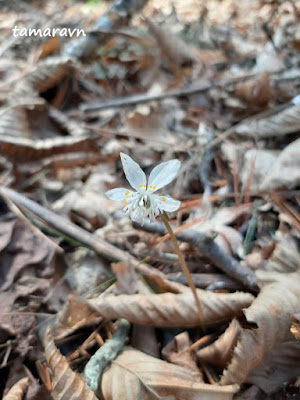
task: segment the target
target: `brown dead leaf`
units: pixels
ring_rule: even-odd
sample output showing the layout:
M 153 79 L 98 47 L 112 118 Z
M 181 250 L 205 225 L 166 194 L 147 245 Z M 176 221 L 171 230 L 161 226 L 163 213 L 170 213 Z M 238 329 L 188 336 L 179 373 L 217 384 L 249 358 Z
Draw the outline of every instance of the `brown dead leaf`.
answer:
M 274 241 L 275 239 L 275 244 L 274 249 L 271 255 L 267 260 L 264 267 L 267 271 L 287 273 L 300 271 L 299 253 L 296 240 L 287 232 L 283 232 L 279 230 L 275 234 Z
M 269 73 L 264 73 L 253 79 L 248 81 L 239 83 L 235 85 L 234 90 L 234 95 L 238 98 L 244 102 L 249 106 L 262 107 L 267 105 L 270 99 L 271 95 L 271 90 L 269 77 Z
M 124 318 L 133 323 L 164 327 L 187 326 L 194 326 L 199 325 L 199 314 L 195 305 L 193 294 L 189 291 L 180 294 L 166 293 L 162 294 L 138 295 L 101 296 L 95 299 L 89 300 L 89 304 L 97 310 L 102 317 L 109 319 L 113 319 Z M 250 305 L 253 300 L 253 296 L 248 293 L 238 292 L 230 294 L 220 294 L 207 292 L 199 289 L 197 292 L 203 312 L 203 323 L 206 325 L 229 319 L 240 313 L 241 309 Z
M 181 40 L 179 36 L 172 33 L 171 27 L 161 26 L 155 23 L 149 19 L 145 18 L 145 21 L 149 29 L 151 35 L 153 36 L 157 43 L 157 45 L 160 49 L 161 57 L 166 59 L 171 70 L 175 76 L 180 75 L 180 66 L 186 62 L 191 62 L 195 61 L 195 53 L 193 48 L 188 44 Z
M 9 391 L 5 396 L 4 394 L 3 400 L 22 400 L 24 397 L 24 395 L 29 385 L 29 378 L 25 377 L 17 382 Z
M 233 133 L 242 136 L 260 138 L 267 138 L 277 136 L 281 136 L 290 133 L 297 132 L 300 127 L 300 105 L 294 105 L 296 106 L 291 106 L 282 110 L 274 110 L 271 115 L 262 114 L 264 115 L 257 115 L 251 118 L 245 120 L 241 123 L 237 125 L 233 128 Z
M 300 273 L 285 274 L 275 273 L 257 272 L 259 282 L 259 286 L 263 288 L 260 293 L 249 308 L 244 311 L 245 316 L 248 323 L 255 324 L 258 329 L 250 329 L 244 328 L 236 345 L 231 362 L 224 372 L 221 380 L 221 384 L 226 385 L 232 383 L 243 383 L 252 369 L 261 363 L 265 356 L 279 345 L 285 342 L 293 340 L 293 337 L 290 331 L 290 315 L 298 311 L 300 306 Z
M 51 379 L 52 387 L 51 393 L 54 400 L 70 400 L 71 398 L 74 400 L 96 400 L 98 399 L 85 383 L 81 376 L 72 370 L 68 364 L 65 357 L 61 355 L 60 351 L 56 347 L 48 329 L 45 336 L 45 355 L 52 375 Z
M 66 57 L 59 56 L 55 57 L 50 57 L 46 59 L 41 61 L 26 74 L 19 82 L 16 86 L 12 95 L 15 96 L 19 93 L 19 94 L 23 93 L 23 88 L 27 88 L 30 87 L 40 93 L 45 91 L 54 86 L 62 79 L 70 74 L 74 69 L 73 63 L 70 58 Z
M 61 310 L 57 315 L 56 320 L 52 329 L 52 333 L 56 340 L 60 339 L 67 336 L 72 333 L 78 329 L 83 327 L 91 323 L 99 323 L 100 318 L 97 313 L 93 311 L 89 305 L 77 299 L 74 296 L 70 295 L 67 300 L 64 306 Z
M 229 326 L 223 335 L 222 335 L 213 343 L 205 348 L 201 349 L 197 352 L 197 358 L 202 361 L 207 362 L 214 365 L 220 366 L 224 368 L 231 358 L 233 350 L 236 345 L 240 335 L 241 331 L 241 327 L 239 323 L 236 319 L 233 319 Z
M 298 186 L 300 183 L 300 139 L 297 139 L 284 148 L 276 159 L 271 168 L 269 173 L 263 181 L 260 187 L 261 190 L 271 190 L 280 188 L 284 188 L 291 189 Z M 299 109 L 299 116 L 298 129 L 300 129 L 300 106 Z M 288 123 L 291 124 L 290 120 Z
M 297 378 L 300 374 L 300 366 L 299 362 L 300 354 L 300 342 L 287 342 L 278 346 L 266 356 L 260 365 L 252 370 L 248 376 L 245 382 L 254 384 L 261 388 L 265 393 L 270 394 L 274 393 L 277 390 L 285 383 Z
M 300 313 L 298 313 L 293 315 L 292 314 L 291 320 L 292 318 L 292 322 L 291 331 L 293 335 L 294 335 L 297 340 L 300 340 Z
M 50 265 L 58 246 L 54 243 L 52 244 L 50 240 L 43 236 L 35 227 L 19 218 L 11 215 L 5 215 L 0 218 L 1 229 L 0 234 L 0 262 L 1 266 L 0 277 L 0 286 L 2 290 L 8 289 L 19 274 L 26 268 L 34 268 L 36 276 L 42 277 L 46 270 Z
M 203 377 L 196 363 L 195 357 L 193 357 L 193 353 L 187 350 L 191 344 L 188 332 L 185 331 L 174 337 L 172 341 L 165 346 L 162 350 L 162 354 L 167 361 L 173 364 L 178 365 L 184 368 L 189 371 L 196 381 L 197 379 L 198 383 L 203 381 Z
M 112 363 L 110 368 L 103 375 L 101 385 L 102 394 L 105 399 L 116 400 L 135 400 L 140 399 L 147 400 L 170 399 L 182 399 L 197 400 L 201 398 L 208 400 L 231 400 L 234 393 L 239 389 L 237 385 L 224 386 L 224 387 L 210 385 L 199 382 L 186 369 L 149 356 L 132 348 L 127 347 Z

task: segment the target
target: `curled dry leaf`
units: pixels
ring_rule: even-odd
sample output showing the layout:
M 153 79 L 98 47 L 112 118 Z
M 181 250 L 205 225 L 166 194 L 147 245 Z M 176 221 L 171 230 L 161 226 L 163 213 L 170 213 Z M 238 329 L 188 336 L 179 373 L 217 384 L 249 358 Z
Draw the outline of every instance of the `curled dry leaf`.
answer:
M 247 322 L 257 325 L 257 329 L 243 329 L 234 351 L 232 359 L 228 367 L 224 372 L 221 380 L 221 384 L 226 385 L 232 383 L 241 383 L 245 381 L 250 371 L 255 367 L 261 363 L 264 358 L 271 350 L 276 348 L 280 344 L 294 339 L 290 331 L 290 315 L 298 311 L 300 306 L 300 274 L 296 273 L 286 274 L 261 272 L 257 272 L 259 284 L 262 289 L 260 293 L 249 308 L 244 311 Z
M 3 400 L 22 400 L 27 389 L 29 385 L 29 378 L 25 377 L 26 378 L 21 379 L 13 386 L 12 387 L 6 395 L 4 395 Z
M 31 132 L 29 124 L 25 106 L 23 105 L 16 105 L 18 106 L 2 107 L 0 113 L 0 137 L 20 137 L 31 138 Z
M 89 305 L 77 299 L 73 296 L 69 295 L 67 300 L 63 307 L 57 315 L 56 320 L 52 329 L 52 333 L 55 339 L 60 339 L 85 326 L 91 323 L 97 323 L 101 318 L 92 309 Z
M 140 295 L 101 296 L 88 302 L 105 318 L 112 319 L 124 318 L 133 323 L 163 327 L 190 326 L 200 325 L 199 316 L 192 292 L 188 291 L 180 294 L 168 293 L 160 294 Z M 203 323 L 206 325 L 229 319 L 240 313 L 241 309 L 249 306 L 255 297 L 248 293 L 238 292 L 230 294 L 222 293 L 220 294 L 197 290 L 203 313 Z
M 54 400 L 97 400 L 95 394 L 91 391 L 82 378 L 82 377 L 71 369 L 66 359 L 55 346 L 53 339 L 48 329 L 46 333 L 44 342 L 45 344 L 45 355 L 52 375 L 51 380 L 52 387 L 51 394 Z
M 266 263 L 265 268 L 267 271 L 287 273 L 293 272 L 300 271 L 299 252 L 298 253 L 297 243 L 293 236 L 286 232 L 278 230 L 275 234 L 275 247 L 271 255 L 268 259 Z
M 264 359 L 262 363 L 251 371 L 245 382 L 254 384 L 262 389 L 266 394 L 271 394 L 281 387 L 283 383 L 288 382 L 300 375 L 300 365 L 299 361 L 300 357 L 300 342 L 288 342 L 282 344 L 269 353 Z
M 234 95 L 244 102 L 249 105 L 256 106 L 263 106 L 267 105 L 270 99 L 271 95 L 271 91 L 269 75 L 268 73 L 264 73 L 251 80 L 245 82 L 241 82 L 235 85 L 234 91 Z
M 197 358 L 202 361 L 208 362 L 214 365 L 216 365 L 224 368 L 231 358 L 233 350 L 236 345 L 242 330 L 239 322 L 235 319 L 233 319 L 226 331 L 213 343 L 205 348 L 201 349 L 197 352 Z
M 210 385 L 198 382 L 186 369 L 149 356 L 132 348 L 128 347 L 120 355 L 116 360 L 112 361 L 111 367 L 104 373 L 102 378 L 101 389 L 104 399 L 109 400 L 136 400 L 140 399 L 147 400 L 170 399 L 176 399 L 180 400 L 184 399 L 195 400 L 201 399 L 210 400 L 231 400 L 233 395 L 238 389 L 238 385 L 233 385 L 221 387 L 216 385 Z
M 294 314 L 291 318 L 292 322 L 291 331 L 293 335 L 294 335 L 297 340 L 300 340 L 300 313 L 296 313 L 298 314 Z
M 292 189 L 300 184 L 300 139 L 297 139 L 284 148 L 276 159 L 271 168 L 270 173 L 266 177 L 262 183 L 260 189 L 263 190 L 269 190 L 273 189 L 282 188 Z M 299 113 L 299 123 L 298 127 L 300 130 L 300 110 Z
M 58 57 L 52 57 L 41 61 L 33 68 L 28 73 L 16 86 L 13 95 L 17 93 L 23 94 L 23 87 L 31 87 L 40 93 L 43 92 L 56 85 L 61 79 L 70 74 L 74 67 L 73 63 L 69 57 L 56 56 Z
M 259 119 L 259 115 L 250 118 L 245 120 L 233 128 L 233 133 L 242 136 L 250 137 L 267 138 L 275 136 L 281 136 L 290 133 L 297 132 L 300 127 L 300 105 L 296 105 L 284 109 L 280 111 L 274 111 L 274 114 L 270 115 L 263 114 Z
M 202 374 L 197 366 L 195 358 L 192 352 L 187 349 L 191 345 L 188 332 L 185 331 L 174 337 L 172 341 L 167 344 L 162 350 L 162 353 L 165 359 L 169 362 L 180 366 L 184 368 L 188 371 L 190 371 L 191 375 L 199 382 L 203 380 Z

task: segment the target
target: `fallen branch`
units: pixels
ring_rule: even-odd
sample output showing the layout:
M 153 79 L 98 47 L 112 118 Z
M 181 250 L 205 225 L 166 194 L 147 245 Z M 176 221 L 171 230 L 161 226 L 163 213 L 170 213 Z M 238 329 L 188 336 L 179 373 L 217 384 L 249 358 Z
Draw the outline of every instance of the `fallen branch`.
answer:
M 223 252 L 217 244 L 216 244 L 212 235 L 207 235 L 190 229 L 179 233 L 176 236 L 178 240 L 192 244 L 199 249 L 201 253 L 207 257 L 220 269 L 229 276 L 240 282 L 248 288 L 254 291 L 258 291 L 255 275 L 253 271 L 245 266 L 243 266 L 236 260 Z M 165 235 L 166 231 L 162 223 L 157 222 L 152 224 L 147 222 L 142 226 L 134 224 L 135 227 L 153 233 L 157 233 L 161 235 Z

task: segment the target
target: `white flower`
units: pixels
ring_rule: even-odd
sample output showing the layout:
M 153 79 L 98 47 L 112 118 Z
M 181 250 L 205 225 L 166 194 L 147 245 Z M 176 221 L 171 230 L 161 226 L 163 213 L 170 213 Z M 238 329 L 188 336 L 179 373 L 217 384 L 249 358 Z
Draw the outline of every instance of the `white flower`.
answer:
M 180 167 L 180 160 L 174 159 L 160 164 L 151 171 L 147 186 L 147 180 L 145 174 L 137 163 L 128 155 L 121 153 L 120 155 L 125 175 L 129 183 L 137 191 L 132 191 L 125 188 L 116 188 L 105 192 L 106 196 L 112 200 L 121 201 L 125 204 L 124 210 L 125 214 L 129 214 L 132 220 L 136 221 L 143 224 L 145 219 L 149 219 L 153 223 L 156 217 L 164 212 L 175 212 L 180 206 L 180 202 L 173 199 L 167 196 L 161 196 L 153 193 L 171 182 L 177 174 Z

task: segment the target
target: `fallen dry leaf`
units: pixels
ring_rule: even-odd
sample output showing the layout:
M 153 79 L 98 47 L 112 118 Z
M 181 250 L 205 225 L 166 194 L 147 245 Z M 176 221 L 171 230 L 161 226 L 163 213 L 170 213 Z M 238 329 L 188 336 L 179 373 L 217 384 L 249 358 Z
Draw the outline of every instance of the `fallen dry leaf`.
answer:
M 291 331 L 293 335 L 294 335 L 297 340 L 300 340 L 300 313 L 296 313 L 298 314 L 295 314 L 291 317 L 292 321 Z
M 52 333 L 56 340 L 60 339 L 67 336 L 78 329 L 86 326 L 92 323 L 97 324 L 101 319 L 96 312 L 94 312 L 90 306 L 82 301 L 76 299 L 76 297 L 69 295 L 66 302 L 63 307 L 59 312 L 56 317 L 55 322 L 52 328 Z
M 197 358 L 202 361 L 210 363 L 210 364 L 219 366 L 224 368 L 231 359 L 233 350 L 236 345 L 242 330 L 239 322 L 235 319 L 233 319 L 229 326 L 223 334 L 213 343 L 205 348 L 201 349 L 197 352 Z
M 300 183 L 300 139 L 297 139 L 284 148 L 276 159 L 271 168 L 269 173 L 263 181 L 260 187 L 261 190 L 270 190 L 274 189 L 283 188 L 291 189 L 298 186 Z M 299 107 L 299 129 L 300 127 L 300 105 Z
M 101 316 L 108 319 L 113 319 L 124 318 L 133 323 L 163 327 L 188 326 L 194 326 L 199 325 L 199 314 L 195 305 L 193 294 L 189 291 L 180 294 L 166 293 L 162 294 L 138 295 L 102 296 L 89 300 L 89 304 L 96 309 Z M 240 313 L 241 309 L 249 306 L 255 297 L 248 293 L 238 292 L 230 294 L 222 293 L 221 294 L 208 292 L 198 289 L 197 292 L 203 312 L 203 324 L 208 325 L 229 319 Z
M 24 395 L 29 385 L 29 378 L 25 377 L 17 382 L 9 391 L 5 396 L 4 394 L 3 400 L 22 400 L 24 397 Z
M 183 368 L 149 356 L 132 348 L 127 347 L 112 363 L 110 368 L 103 375 L 101 385 L 101 392 L 105 400 L 133 400 L 137 399 L 150 400 L 167 399 L 180 400 L 184 399 L 195 400 L 201 399 L 210 400 L 231 400 L 233 395 L 238 389 L 238 385 L 231 385 L 222 387 L 215 385 L 204 384 L 194 379 L 190 372 Z
M 270 115 L 265 116 L 265 113 L 261 116 L 257 115 L 254 117 L 245 120 L 233 128 L 234 133 L 240 136 L 262 138 L 267 138 L 277 136 L 281 136 L 289 133 L 298 132 L 300 125 L 300 105 L 294 105 L 296 106 L 291 106 L 280 111 L 276 110 Z
M 97 400 L 95 394 L 91 391 L 82 378 L 82 377 L 71 369 L 66 359 L 55 346 L 54 341 L 48 329 L 46 333 L 44 341 L 45 343 L 45 356 L 51 372 L 51 381 L 52 387 L 51 394 L 54 400 Z
M 172 341 L 167 344 L 162 350 L 162 354 L 167 361 L 171 363 L 182 367 L 189 371 L 196 381 L 203 382 L 203 378 L 198 367 L 197 368 L 196 360 L 192 352 L 188 350 L 188 349 L 191 344 L 188 332 L 185 331 L 174 337 Z
M 286 382 L 289 382 L 300 375 L 300 367 L 299 363 L 300 353 L 300 341 L 296 342 L 290 342 L 284 343 L 278 346 L 266 356 L 260 365 L 253 369 L 247 377 L 246 382 L 254 384 L 261 388 L 265 393 L 270 394 L 274 393 L 278 389 Z
M 57 248 L 56 244 L 45 237 L 35 227 L 21 219 L 12 215 L 13 214 L 0 216 L 1 231 L 0 232 L 0 262 L 1 266 L 0 279 L 0 286 L 2 290 L 9 289 L 18 274 L 19 276 L 25 268 L 35 268 L 35 275 L 42 278 L 48 268 L 48 270 Z
M 252 369 L 260 364 L 268 353 L 282 343 L 293 340 L 293 336 L 290 331 L 290 315 L 298 311 L 300 306 L 300 273 L 283 274 L 277 273 L 257 272 L 260 287 L 262 288 L 260 293 L 249 308 L 244 311 L 247 322 L 256 325 L 257 329 L 243 329 L 234 351 L 232 359 L 228 367 L 223 373 L 221 384 L 226 385 L 232 383 L 243 383 Z

